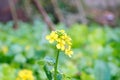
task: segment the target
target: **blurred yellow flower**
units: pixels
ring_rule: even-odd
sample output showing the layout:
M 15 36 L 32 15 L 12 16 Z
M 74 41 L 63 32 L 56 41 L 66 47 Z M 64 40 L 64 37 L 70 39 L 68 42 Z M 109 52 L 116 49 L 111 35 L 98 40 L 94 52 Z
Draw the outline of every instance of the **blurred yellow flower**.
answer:
M 25 49 L 27 52 L 30 48 L 30 46 L 28 44 L 26 47 L 25 45 Z
M 32 71 L 24 69 L 24 70 L 19 71 L 18 75 L 16 79 L 17 80 L 34 80 L 34 77 Z
M 65 54 L 67 54 L 70 58 L 73 53 L 73 51 L 69 48 L 65 50 Z
M 46 37 L 46 39 L 51 43 L 55 42 L 56 44 L 57 49 L 59 49 L 66 52 L 65 53 L 65 54 L 71 57 L 71 56 L 73 53 L 73 51 L 71 49 L 71 45 L 72 45 L 71 41 L 72 39 L 66 34 L 64 30 L 55 30 L 57 31 L 52 31 L 49 36 L 48 34 Z
M 5 55 L 8 51 L 8 47 L 7 46 L 3 46 L 2 49 L 2 51 Z

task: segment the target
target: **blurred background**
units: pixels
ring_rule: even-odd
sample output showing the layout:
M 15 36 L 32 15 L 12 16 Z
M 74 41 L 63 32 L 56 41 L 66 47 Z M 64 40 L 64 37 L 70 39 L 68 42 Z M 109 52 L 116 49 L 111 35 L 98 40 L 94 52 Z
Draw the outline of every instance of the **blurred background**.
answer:
M 71 58 L 67 57 L 62 51 L 60 55 L 59 68 L 62 74 L 60 80 L 120 80 L 120 0 L 0 0 L 0 80 L 16 80 L 19 71 L 25 69 L 31 70 L 33 72 L 34 80 L 48 80 L 43 69 L 45 63 L 50 63 L 55 57 L 55 51 L 54 46 L 50 44 L 45 40 L 45 36 L 52 30 L 59 29 L 63 29 L 71 36 L 73 45 L 72 46 L 74 53 Z M 52 71 L 50 64 L 50 70 Z

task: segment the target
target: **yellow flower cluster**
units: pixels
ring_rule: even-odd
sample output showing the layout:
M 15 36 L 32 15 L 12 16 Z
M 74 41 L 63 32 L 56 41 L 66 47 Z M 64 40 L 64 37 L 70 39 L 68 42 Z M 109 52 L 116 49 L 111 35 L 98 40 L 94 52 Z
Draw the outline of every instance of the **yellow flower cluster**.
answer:
M 73 53 L 73 51 L 71 49 L 71 44 L 72 46 L 71 39 L 67 34 L 66 34 L 64 30 L 56 30 L 58 31 L 53 31 L 48 35 L 46 37 L 47 41 L 48 39 L 50 43 L 52 43 L 56 42 L 57 44 L 56 45 L 57 49 L 59 49 L 66 52 L 65 53 L 65 54 L 71 57 L 71 56 Z
M 24 69 L 25 70 L 21 70 L 18 74 L 18 78 L 17 76 L 16 80 L 34 80 L 34 75 L 33 77 L 32 71 Z

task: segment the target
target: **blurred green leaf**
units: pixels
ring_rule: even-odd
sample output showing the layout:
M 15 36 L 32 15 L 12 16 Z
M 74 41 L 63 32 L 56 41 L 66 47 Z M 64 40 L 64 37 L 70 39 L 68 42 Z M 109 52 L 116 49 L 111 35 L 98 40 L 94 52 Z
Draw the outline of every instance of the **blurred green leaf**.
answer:
M 21 63 L 25 63 L 26 62 L 26 58 L 21 54 L 17 54 L 14 59 L 14 61 L 21 64 Z
M 57 73 L 57 80 L 63 80 L 62 77 L 63 76 L 59 73 L 58 75 Z
M 95 67 L 95 79 L 98 80 L 111 80 L 110 68 L 109 68 L 108 64 L 102 61 L 98 60 L 97 62 L 96 60 Z

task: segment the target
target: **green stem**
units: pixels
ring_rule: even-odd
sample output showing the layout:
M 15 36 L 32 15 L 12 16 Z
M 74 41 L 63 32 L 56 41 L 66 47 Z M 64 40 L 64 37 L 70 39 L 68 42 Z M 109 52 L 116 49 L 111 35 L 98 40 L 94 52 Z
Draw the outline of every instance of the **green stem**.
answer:
M 54 80 L 58 80 L 56 79 L 57 75 L 57 69 L 59 56 L 59 50 L 58 50 L 56 58 L 56 60 L 54 68 L 55 71 L 54 76 Z

